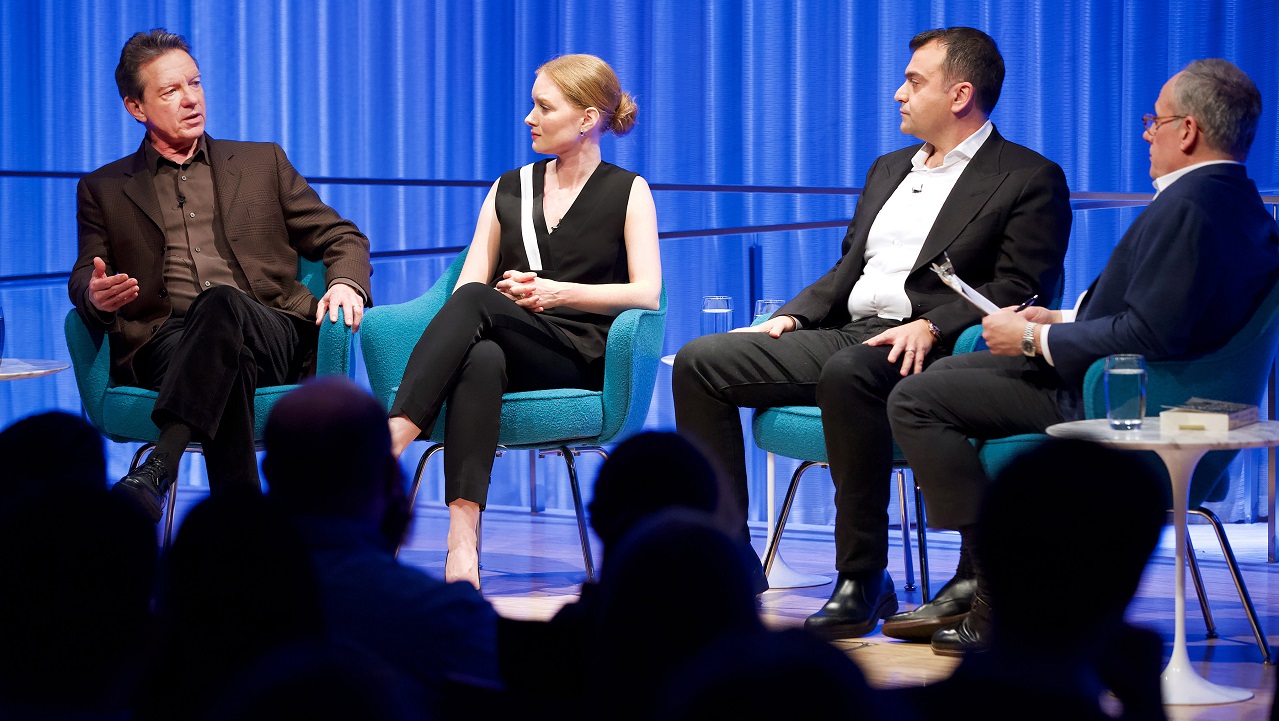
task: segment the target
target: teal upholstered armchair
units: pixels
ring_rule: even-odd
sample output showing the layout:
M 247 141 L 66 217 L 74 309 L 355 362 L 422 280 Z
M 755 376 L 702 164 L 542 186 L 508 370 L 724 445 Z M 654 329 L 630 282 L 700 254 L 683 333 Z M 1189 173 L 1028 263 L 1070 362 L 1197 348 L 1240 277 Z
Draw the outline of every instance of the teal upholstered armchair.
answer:
M 815 466 L 826 466 L 828 462 L 820 409 L 814 406 L 785 406 L 759 409 L 753 414 L 752 431 L 755 444 L 767 452 L 803 461 L 793 474 L 785 495 L 773 534 L 769 540 L 764 560 L 765 572 L 771 571 L 800 480 L 804 473 Z M 908 512 L 906 505 L 907 493 L 904 470 L 908 465 L 900 449 L 893 443 L 893 465 L 898 491 L 906 582 L 905 591 L 915 590 Z M 920 576 L 923 600 L 930 598 L 922 497 L 917 487 L 914 491 L 917 513 L 917 531 L 920 547 Z M 965 330 L 956 341 L 955 353 L 972 352 L 980 338 L 980 326 L 974 326 Z
M 140 442 L 144 444 L 135 454 L 130 465 L 130 471 L 138 465 L 159 436 L 159 429 L 150 419 L 158 393 L 144 388 L 114 385 L 110 377 L 110 350 L 105 334 L 87 326 L 73 308 L 65 317 L 64 328 L 72 364 L 84 412 L 90 422 L 106 437 L 115 442 Z M 333 323 L 326 318 L 320 330 L 316 362 L 317 375 L 350 374 L 352 332 L 343 322 Z M 254 437 L 261 440 L 267 416 L 277 400 L 297 385 L 261 387 L 255 394 L 254 421 Z M 319 298 L 325 293 L 324 264 L 300 258 L 298 278 Z M 164 544 L 170 539 L 178 489 L 176 483 L 170 492 L 164 520 Z M 193 444 L 187 451 L 198 451 L 200 446 Z
M 609 331 L 605 355 L 604 388 L 600 391 L 561 389 L 508 393 L 503 396 L 499 446 L 509 450 L 551 450 L 562 455 L 567 465 L 588 581 L 596 580 L 585 515 L 573 456 L 584 451 L 607 455 L 601 446 L 619 441 L 642 429 L 653 393 L 662 346 L 667 304 L 663 289 L 659 310 L 628 310 L 618 315 Z M 389 410 L 413 348 L 432 318 L 452 293 L 465 258 L 464 250 L 425 294 L 405 303 L 372 308 L 363 319 L 360 344 L 373 393 Z M 441 414 L 429 437 L 433 443 L 423 455 L 411 482 L 410 503 L 415 499 L 427 460 L 443 448 L 445 412 Z
M 1221 349 L 1195 357 L 1147 362 L 1147 415 L 1155 417 L 1164 406 L 1177 405 L 1194 396 L 1259 405 L 1265 394 L 1279 339 L 1279 286 L 1274 286 L 1245 326 Z M 1270 651 L 1222 524 L 1212 511 L 1202 506 L 1204 502 L 1221 500 L 1227 491 L 1226 470 L 1238 451 L 1207 452 L 1196 467 L 1189 493 L 1189 512 L 1208 520 L 1213 526 L 1258 644 L 1267 663 L 1271 660 Z M 981 462 L 992 477 L 1018 453 L 1047 436 L 1020 435 L 981 444 Z M 1106 417 L 1103 358 L 1091 364 L 1084 381 L 1084 409 L 1086 419 Z M 1188 560 L 1210 639 L 1217 635 L 1194 551 L 1188 548 Z M 1167 479 L 1167 467 L 1151 452 L 1146 452 L 1152 469 Z

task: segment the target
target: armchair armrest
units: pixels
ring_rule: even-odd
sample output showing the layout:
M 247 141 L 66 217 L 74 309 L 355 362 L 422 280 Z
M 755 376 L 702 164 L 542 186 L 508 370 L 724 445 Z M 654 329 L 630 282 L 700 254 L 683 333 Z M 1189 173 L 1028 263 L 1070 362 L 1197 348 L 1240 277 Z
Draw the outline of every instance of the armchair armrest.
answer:
M 1240 378 L 1251 374 L 1252 366 L 1262 367 L 1257 362 L 1248 363 L 1235 358 L 1233 354 L 1214 353 L 1200 357 L 1147 362 L 1147 416 L 1156 416 L 1164 405 L 1177 405 L 1194 396 L 1248 404 L 1259 404 L 1265 389 L 1265 378 Z M 1102 418 L 1106 416 L 1104 358 L 1095 361 L 1088 367 L 1083 386 L 1086 418 Z M 1268 364 L 1261 370 L 1268 371 Z
M 393 391 L 400 383 L 410 355 L 426 327 L 451 295 L 467 253 L 463 250 L 425 294 L 404 303 L 377 306 L 367 311 L 362 322 L 360 346 L 373 394 L 388 407 L 393 399 Z
M 96 427 L 103 428 L 103 408 L 107 389 L 110 385 L 111 357 L 105 333 L 87 326 L 76 309 L 72 308 L 64 320 L 64 330 L 74 374 L 84 410 L 90 422 Z
M 316 376 L 335 375 L 343 375 L 350 378 L 353 372 L 351 361 L 352 355 L 354 334 L 341 318 L 335 323 L 326 317 L 320 327 L 316 355 Z
M 668 301 L 664 285 L 658 310 L 630 309 L 619 314 L 610 328 L 606 344 L 601 442 L 608 442 L 637 431 L 643 426 L 655 384 L 662 348 Z
M 982 326 L 979 324 L 974 324 L 965 329 L 957 338 L 951 354 L 971 353 L 976 351 L 988 349 L 982 336 Z

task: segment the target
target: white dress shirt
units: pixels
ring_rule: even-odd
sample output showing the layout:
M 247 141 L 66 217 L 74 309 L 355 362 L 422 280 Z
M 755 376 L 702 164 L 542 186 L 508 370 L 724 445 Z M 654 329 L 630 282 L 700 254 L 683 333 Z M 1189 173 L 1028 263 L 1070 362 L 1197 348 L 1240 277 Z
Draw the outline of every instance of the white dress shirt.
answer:
M 912 315 L 911 302 L 904 289 L 904 284 L 944 203 L 972 158 L 993 132 L 993 125 L 989 120 L 945 156 L 941 165 L 935 168 L 926 167 L 925 162 L 933 148 L 927 143 L 912 157 L 912 168 L 876 216 L 869 231 L 864 258 L 865 266 L 847 301 L 850 316 L 853 320 L 874 316 L 902 321 Z

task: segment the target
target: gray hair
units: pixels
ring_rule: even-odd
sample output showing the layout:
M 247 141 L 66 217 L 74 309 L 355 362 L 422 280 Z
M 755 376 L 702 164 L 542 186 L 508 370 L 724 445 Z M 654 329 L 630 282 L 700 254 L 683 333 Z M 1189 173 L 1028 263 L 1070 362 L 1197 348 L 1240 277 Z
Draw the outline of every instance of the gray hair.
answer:
M 162 28 L 156 28 L 147 33 L 139 32 L 133 35 L 123 47 L 115 73 L 115 78 L 121 98 L 142 99 L 143 90 L 140 73 L 143 66 L 171 51 L 180 50 L 190 55 L 189 45 L 181 35 L 169 32 Z
M 1194 117 L 1203 133 L 1208 147 L 1228 154 L 1240 162 L 1245 160 L 1253 140 L 1262 106 L 1261 96 L 1254 82 L 1239 68 L 1227 60 L 1213 58 L 1193 61 L 1182 70 L 1173 88 L 1173 94 L 1178 106 L 1178 113 Z

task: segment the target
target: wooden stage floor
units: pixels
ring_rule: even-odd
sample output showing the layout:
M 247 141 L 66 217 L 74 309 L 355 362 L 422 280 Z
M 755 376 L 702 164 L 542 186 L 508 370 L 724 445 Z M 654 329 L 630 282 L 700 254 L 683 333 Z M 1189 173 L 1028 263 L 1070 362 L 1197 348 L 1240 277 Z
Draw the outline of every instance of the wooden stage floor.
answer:
M 507 617 L 543 619 L 549 617 L 563 604 L 573 599 L 585 575 L 573 517 L 495 509 L 485 514 L 483 569 L 484 595 Z M 1261 664 L 1261 657 L 1210 527 L 1194 524 L 1190 534 L 1200 562 L 1220 638 L 1208 641 L 1193 587 L 1187 579 L 1187 630 L 1190 656 L 1200 674 L 1215 682 L 1252 689 L 1256 694 L 1251 701 L 1230 705 L 1168 707 L 1170 720 L 1267 719 L 1275 687 L 1275 667 Z M 957 661 L 933 655 L 927 646 L 900 642 L 877 634 L 836 644 L 858 663 L 873 686 L 896 687 L 928 683 L 947 676 Z M 1279 564 L 1266 564 L 1265 523 L 1226 526 L 1248 587 L 1272 646 L 1279 641 Z M 1157 630 L 1166 640 L 1165 654 L 1170 651 L 1173 632 L 1173 534 L 1167 530 L 1128 614 L 1131 620 Z M 446 521 L 444 509 L 421 505 L 412 535 L 401 554 L 402 561 L 442 575 Z M 768 592 L 762 598 L 762 614 L 767 625 L 780 628 L 798 626 L 826 600 L 831 585 Z M 829 529 L 788 529 L 781 554 L 795 570 L 832 576 L 833 542 Z M 931 576 L 934 591 L 947 580 L 957 561 L 958 536 L 947 532 L 929 533 Z M 903 592 L 904 570 L 899 535 L 893 539 L 889 565 L 904 609 L 920 603 L 920 591 Z M 756 531 L 755 547 L 763 551 L 763 529 Z M 597 568 L 602 558 L 598 543 L 594 546 Z

